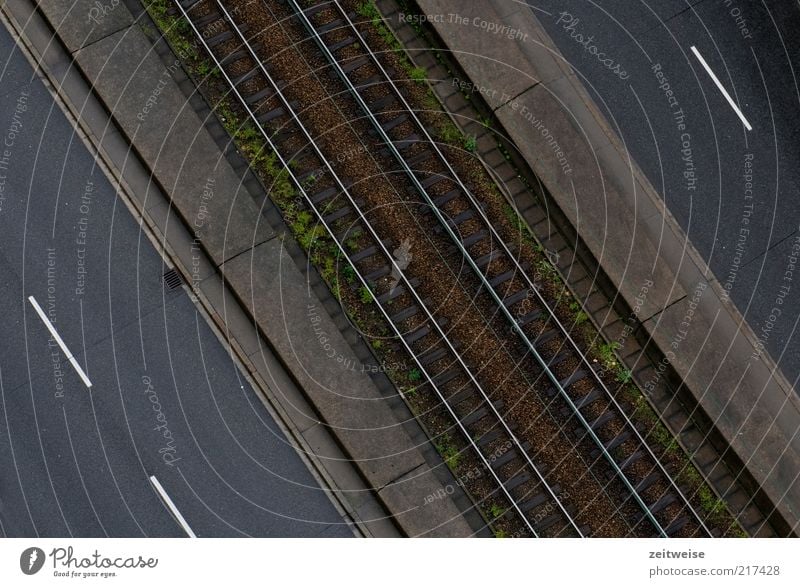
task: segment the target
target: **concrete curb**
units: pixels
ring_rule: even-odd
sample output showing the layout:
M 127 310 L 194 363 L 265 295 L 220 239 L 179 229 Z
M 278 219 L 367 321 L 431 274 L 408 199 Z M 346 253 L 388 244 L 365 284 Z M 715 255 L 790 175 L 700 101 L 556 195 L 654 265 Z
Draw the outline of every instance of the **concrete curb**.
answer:
M 359 361 L 336 320 L 304 274 L 276 237 L 283 227 L 271 225 L 178 86 L 182 70 L 173 55 L 166 66 L 126 6 L 120 3 L 96 26 L 86 16 L 95 3 L 79 0 L 70 4 L 43 1 L 38 10 L 26 0 L 11 0 L 2 9 L 13 20 L 74 119 L 110 169 L 135 216 L 140 216 L 161 250 L 165 250 L 181 272 L 221 337 L 230 338 L 231 347 L 263 392 L 276 418 L 303 450 L 312 470 L 332 489 L 331 496 L 365 536 L 417 535 L 469 536 L 479 529 L 465 519 L 453 500 L 444 499 L 422 508 L 426 496 L 442 494 L 449 480 L 441 461 L 430 463 L 432 449 L 399 418 L 396 407 L 370 377 L 310 360 L 317 356 L 313 329 L 303 320 L 277 327 L 275 310 L 304 314 L 311 303 L 343 355 L 356 365 Z M 252 285 L 271 284 L 277 274 L 282 288 L 289 284 L 295 292 L 279 310 L 269 292 Z M 349 401 L 331 393 L 323 383 L 333 379 L 357 398 L 383 401 Z M 250 274 L 252 259 L 259 259 L 258 274 Z M 277 262 L 281 269 L 276 273 L 263 269 Z M 67 49 L 52 41 L 54 29 Z M 317 370 L 310 375 L 304 362 Z M 262 208 L 270 203 L 262 194 Z M 256 316 L 241 309 L 259 310 Z
M 659 347 L 700 405 L 791 529 L 800 524 L 800 434 L 800 400 L 770 358 L 763 355 L 751 360 L 757 349 L 755 335 L 732 304 L 725 304 L 722 289 L 635 163 L 628 159 L 621 143 L 527 6 L 501 0 L 492 0 L 477 7 L 449 0 L 416 0 L 423 14 L 447 16 L 431 24 L 471 82 L 488 90 L 482 94 L 526 160 L 630 307 L 637 308 L 651 342 Z M 452 22 L 454 13 L 470 22 L 476 14 L 482 20 L 533 33 L 523 40 L 486 33 Z M 540 132 L 539 123 L 546 125 L 548 136 L 557 137 L 560 152 L 568 158 L 571 170 L 567 175 L 547 136 Z M 684 334 L 680 325 L 691 310 L 694 327 Z M 642 284 L 654 282 L 642 301 Z

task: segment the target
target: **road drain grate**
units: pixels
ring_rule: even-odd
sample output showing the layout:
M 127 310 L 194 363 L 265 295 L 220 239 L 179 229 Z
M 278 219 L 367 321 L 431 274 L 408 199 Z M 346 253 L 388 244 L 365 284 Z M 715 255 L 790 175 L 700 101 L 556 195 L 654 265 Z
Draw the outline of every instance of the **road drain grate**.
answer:
M 170 290 L 174 290 L 182 285 L 183 281 L 181 277 L 175 269 L 172 269 L 163 274 L 163 280 Z

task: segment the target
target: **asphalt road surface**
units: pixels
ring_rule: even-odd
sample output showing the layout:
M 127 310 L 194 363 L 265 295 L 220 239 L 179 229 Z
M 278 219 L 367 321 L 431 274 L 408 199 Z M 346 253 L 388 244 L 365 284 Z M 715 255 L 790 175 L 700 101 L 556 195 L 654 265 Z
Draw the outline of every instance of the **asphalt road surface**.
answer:
M 80 537 L 185 536 L 154 490 L 148 478 L 154 474 L 198 536 L 353 536 L 330 501 L 235 366 L 231 358 L 199 314 L 183 288 L 171 290 L 161 281 L 165 269 L 159 256 L 38 79 L 5 30 L 0 26 L 0 347 L 0 536 Z M 75 366 L 37 313 L 29 299 L 31 295 L 74 357 Z
M 800 252 L 800 141 L 798 137 L 800 102 L 797 79 L 800 74 L 800 7 L 795 0 L 596 0 L 526 0 L 619 133 L 627 147 L 662 196 L 671 211 L 766 348 L 793 383 L 800 374 L 800 273 L 794 268 Z M 693 45 L 743 115 L 738 115 L 692 49 Z

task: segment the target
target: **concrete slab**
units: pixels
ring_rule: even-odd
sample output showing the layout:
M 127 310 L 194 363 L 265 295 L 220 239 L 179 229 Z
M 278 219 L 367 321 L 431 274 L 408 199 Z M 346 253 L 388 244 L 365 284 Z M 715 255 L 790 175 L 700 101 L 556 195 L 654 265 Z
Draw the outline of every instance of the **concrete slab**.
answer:
M 359 370 L 360 362 L 308 286 L 281 243 L 276 239 L 260 245 L 224 264 L 221 268 L 224 277 L 250 311 L 264 334 L 317 409 L 325 423 L 330 427 L 373 485 L 380 488 L 424 463 L 424 459 L 400 425 L 368 376 Z
M 527 161 L 558 201 L 561 209 L 567 216 L 592 252 L 626 297 L 635 298 L 646 283 L 652 282 L 641 311 L 648 316 L 661 310 L 686 294 L 676 282 L 675 275 L 665 263 L 658 261 L 660 245 L 638 226 L 637 215 L 652 216 L 655 212 L 652 201 L 631 189 L 634 179 L 631 171 L 604 137 L 595 142 L 587 129 L 546 86 L 536 86 L 497 111 L 498 118 Z
M 113 34 L 76 52 L 76 59 L 83 70 L 94 82 L 95 87 L 127 136 L 134 138 L 139 153 L 153 171 L 155 178 L 171 195 L 174 208 L 194 231 L 202 246 L 217 265 L 274 236 L 274 232 L 260 218 L 256 204 L 240 183 L 240 179 L 223 156 L 173 79 L 170 68 L 165 67 L 153 51 L 151 44 L 136 26 Z
M 102 38 L 128 27 L 133 24 L 133 17 L 122 0 L 72 0 L 68 2 L 61 0 L 40 0 L 38 4 L 56 30 L 70 52 L 74 52 Z
M 447 538 L 471 536 L 473 531 L 465 524 L 463 516 L 449 499 L 437 499 L 437 490 L 441 490 L 442 486 L 435 478 L 430 469 L 413 471 L 384 488 L 378 493 L 392 512 L 404 512 L 395 514 L 396 520 L 410 537 L 442 537 Z
M 434 25 L 438 33 L 449 47 L 457 51 L 460 64 L 473 80 L 480 80 L 480 90 L 491 107 L 495 109 L 537 83 L 551 81 L 564 75 L 563 71 L 546 52 L 537 35 L 521 28 L 523 12 L 515 9 L 509 14 L 509 2 L 497 4 L 493 2 L 467 3 L 456 0 L 419 0 L 418 4 L 426 14 L 439 20 Z M 506 38 L 508 43 L 497 43 L 498 37 Z M 535 62 L 530 58 L 531 54 L 540 54 Z
M 741 325 L 725 319 L 727 313 L 707 281 L 699 279 L 686 298 L 643 324 L 660 348 L 669 349 L 667 357 L 684 377 L 685 384 L 692 390 L 705 411 L 731 443 L 734 450 L 761 482 L 763 489 L 777 507 L 791 519 L 800 519 L 800 512 L 797 507 L 800 502 L 800 419 L 793 392 L 788 390 L 781 393 L 772 382 L 772 367 L 759 356 L 754 356 L 752 343 L 740 331 Z

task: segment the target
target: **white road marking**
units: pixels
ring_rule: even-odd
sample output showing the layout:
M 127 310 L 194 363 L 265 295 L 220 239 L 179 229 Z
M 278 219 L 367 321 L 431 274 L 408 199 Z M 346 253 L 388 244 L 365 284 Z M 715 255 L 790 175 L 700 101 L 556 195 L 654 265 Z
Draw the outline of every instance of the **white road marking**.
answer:
M 695 46 L 690 46 L 691 50 L 712 79 L 716 85 L 745 126 L 748 131 L 752 131 L 752 127 L 723 85 L 708 65 Z
M 150 476 L 150 481 L 166 505 L 188 536 L 195 539 L 197 537 L 171 499 L 167 494 L 155 476 Z
M 33 296 L 29 296 L 28 299 L 32 306 L 51 334 L 54 340 L 56 341 L 68 360 L 80 377 L 87 388 L 92 388 L 92 383 L 67 347 L 59 335 L 43 310 Z

